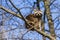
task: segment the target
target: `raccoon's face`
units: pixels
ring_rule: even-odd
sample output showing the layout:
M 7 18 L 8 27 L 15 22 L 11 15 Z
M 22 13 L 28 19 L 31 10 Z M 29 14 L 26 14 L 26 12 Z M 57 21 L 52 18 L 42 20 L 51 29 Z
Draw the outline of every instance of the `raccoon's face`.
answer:
M 42 12 L 40 11 L 35 11 L 34 14 L 36 17 L 42 17 Z

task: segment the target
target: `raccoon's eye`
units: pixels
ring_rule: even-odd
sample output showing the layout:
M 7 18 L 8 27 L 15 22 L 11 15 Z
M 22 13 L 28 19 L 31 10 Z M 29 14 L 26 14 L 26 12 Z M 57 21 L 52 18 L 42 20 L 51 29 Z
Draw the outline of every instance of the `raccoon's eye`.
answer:
M 32 23 L 28 23 L 33 26 L 35 25 Z

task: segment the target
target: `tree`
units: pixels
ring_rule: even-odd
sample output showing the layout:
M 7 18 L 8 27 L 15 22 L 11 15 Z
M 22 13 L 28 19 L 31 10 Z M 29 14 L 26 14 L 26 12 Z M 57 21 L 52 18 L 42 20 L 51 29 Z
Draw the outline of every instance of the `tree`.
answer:
M 14 4 L 14 2 L 15 0 L 5 0 L 5 2 L 6 4 L 5 5 L 6 5 L 6 7 L 3 6 L 3 3 L 0 5 L 0 9 L 2 11 L 1 14 L 2 12 L 5 12 L 4 16 L 5 15 L 6 21 L 8 21 L 9 20 L 10 21 L 11 19 L 16 21 L 12 21 L 7 24 L 10 26 L 10 30 L 8 30 L 1 33 L 5 33 L 5 32 L 8 32 L 12 30 L 14 30 L 20 27 L 22 27 L 19 22 L 21 22 L 21 21 L 18 21 L 15 18 L 19 18 L 18 20 L 22 19 L 27 25 L 32 26 L 28 24 L 28 22 L 26 20 L 24 16 L 26 16 L 28 13 L 26 15 L 22 15 L 24 11 L 23 12 L 21 12 L 21 9 L 27 8 L 30 9 L 29 11 L 30 11 L 31 14 L 34 8 L 37 8 L 38 10 L 42 10 L 40 5 L 42 5 L 42 4 L 40 4 L 42 2 L 45 4 L 42 7 L 44 7 L 45 8 L 45 10 L 43 10 L 45 12 L 43 13 L 43 19 L 42 20 L 43 22 L 42 22 L 42 31 L 35 28 L 33 29 L 38 32 L 39 34 L 43 35 L 43 40 L 46 40 L 46 37 L 49 38 L 50 40 L 56 40 L 56 37 L 60 37 L 56 35 L 55 30 L 58 30 L 60 28 L 56 29 L 57 27 L 55 29 L 54 24 L 55 24 L 55 22 L 58 22 L 58 25 L 56 24 L 55 26 L 57 25 L 59 27 L 59 25 L 60 23 L 59 23 L 60 21 L 58 22 L 59 19 L 57 19 L 58 18 L 60 17 L 57 15 L 58 17 L 57 17 L 53 20 L 54 17 L 52 17 L 53 12 L 50 11 L 54 9 L 52 8 L 53 6 L 56 7 L 57 9 L 59 8 L 60 11 L 59 5 L 58 6 L 55 5 L 56 3 L 54 4 L 55 1 L 58 2 L 58 1 L 55 0 L 41 0 L 40 2 L 39 0 L 36 0 L 36 2 L 34 1 L 31 2 L 31 1 L 28 0 L 23 0 L 21 1 L 21 0 L 19 2 L 23 2 L 21 4 L 19 4 L 21 6 L 21 4 L 23 5 L 24 4 L 24 7 L 20 8 L 16 6 L 16 4 Z M 49 28 L 49 30 L 45 29 L 45 25 L 46 24 L 45 21 L 48 22 L 48 26 L 47 26 Z M 14 22 L 16 22 L 15 26 L 16 26 L 16 24 L 18 24 L 16 28 L 11 28 L 12 25 L 14 25 Z M 25 34 L 30 31 L 30 29 L 32 29 L 32 28 L 29 29 L 28 30 L 27 32 L 23 34 L 22 39 Z M 25 1 L 26 3 L 30 3 L 28 5 L 31 5 L 32 7 L 29 6 L 27 7 L 27 5 L 25 4 Z M 47 34 L 45 31 L 46 31 L 51 34 Z M 9 24 L 10 23 L 13 22 L 12 24 Z M 8 14 L 9 16 L 7 17 Z M 3 2 L 1 1 L 1 2 Z M 54 5 L 52 6 L 52 5 Z M 52 7 L 50 8 L 50 7 Z M 13 16 L 11 17 L 11 16 Z M 10 3 L 10 4 L 9 4 Z M 36 7 L 35 7 L 36 6 Z M 2 11 L 3 10 L 3 11 Z M 55 14 L 55 13 L 54 13 Z M 13 18 L 14 18 L 14 19 Z M 56 19 L 57 19 L 57 20 Z M 47 21 L 46 20 L 47 20 Z M 25 26 L 25 25 L 24 25 Z M 19 37 L 18 38 L 19 38 Z

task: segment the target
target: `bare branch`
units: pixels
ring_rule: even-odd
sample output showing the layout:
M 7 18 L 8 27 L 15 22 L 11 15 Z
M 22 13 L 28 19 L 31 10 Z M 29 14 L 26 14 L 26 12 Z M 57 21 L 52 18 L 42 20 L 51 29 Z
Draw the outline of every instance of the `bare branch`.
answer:
M 11 0 L 9 0 L 9 1 L 13 7 L 17 10 L 19 9 L 13 4 Z
M 56 40 L 56 36 L 54 28 L 54 24 L 52 19 L 52 15 L 50 13 L 50 5 L 49 7 L 50 3 L 49 0 L 44 0 L 44 4 L 46 12 L 47 19 L 48 21 L 49 29 L 51 36 L 55 38 Z M 49 39 L 52 40 L 54 39 Z
M 49 34 L 46 33 L 41 31 L 40 30 L 35 28 L 36 31 L 44 36 L 49 38 L 53 40 L 57 40 Z
M 19 14 L 18 12 L 16 15 L 16 13 L 0 5 L 0 9 L 1 9 L 13 15 L 22 19 L 22 18 Z
M 53 0 L 52 4 L 51 2 L 50 5 L 51 6 L 55 1 L 57 0 Z
M 57 8 L 60 12 L 60 8 L 58 8 L 58 6 L 54 4 L 53 4 L 55 8 Z
M 40 0 L 36 0 L 37 2 L 37 7 L 39 11 L 40 9 L 40 8 L 39 4 Z
M 19 9 L 13 4 L 11 0 L 9 0 L 9 1 L 13 7 L 17 10 L 23 19 L 24 19 L 24 18 Z
M 11 0 L 9 0 L 12 5 L 19 13 L 20 16 L 21 14 L 22 19 L 27 23 L 25 19 L 18 8 L 13 4 Z

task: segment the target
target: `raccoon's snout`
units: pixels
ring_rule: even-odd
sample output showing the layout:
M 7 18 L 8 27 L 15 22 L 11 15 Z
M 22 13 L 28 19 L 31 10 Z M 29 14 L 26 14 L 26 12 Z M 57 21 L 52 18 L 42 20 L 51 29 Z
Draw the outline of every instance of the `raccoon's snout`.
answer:
M 40 14 L 36 14 L 39 16 L 40 16 Z
M 41 16 L 41 14 L 39 13 L 37 14 L 35 15 L 37 16 Z

